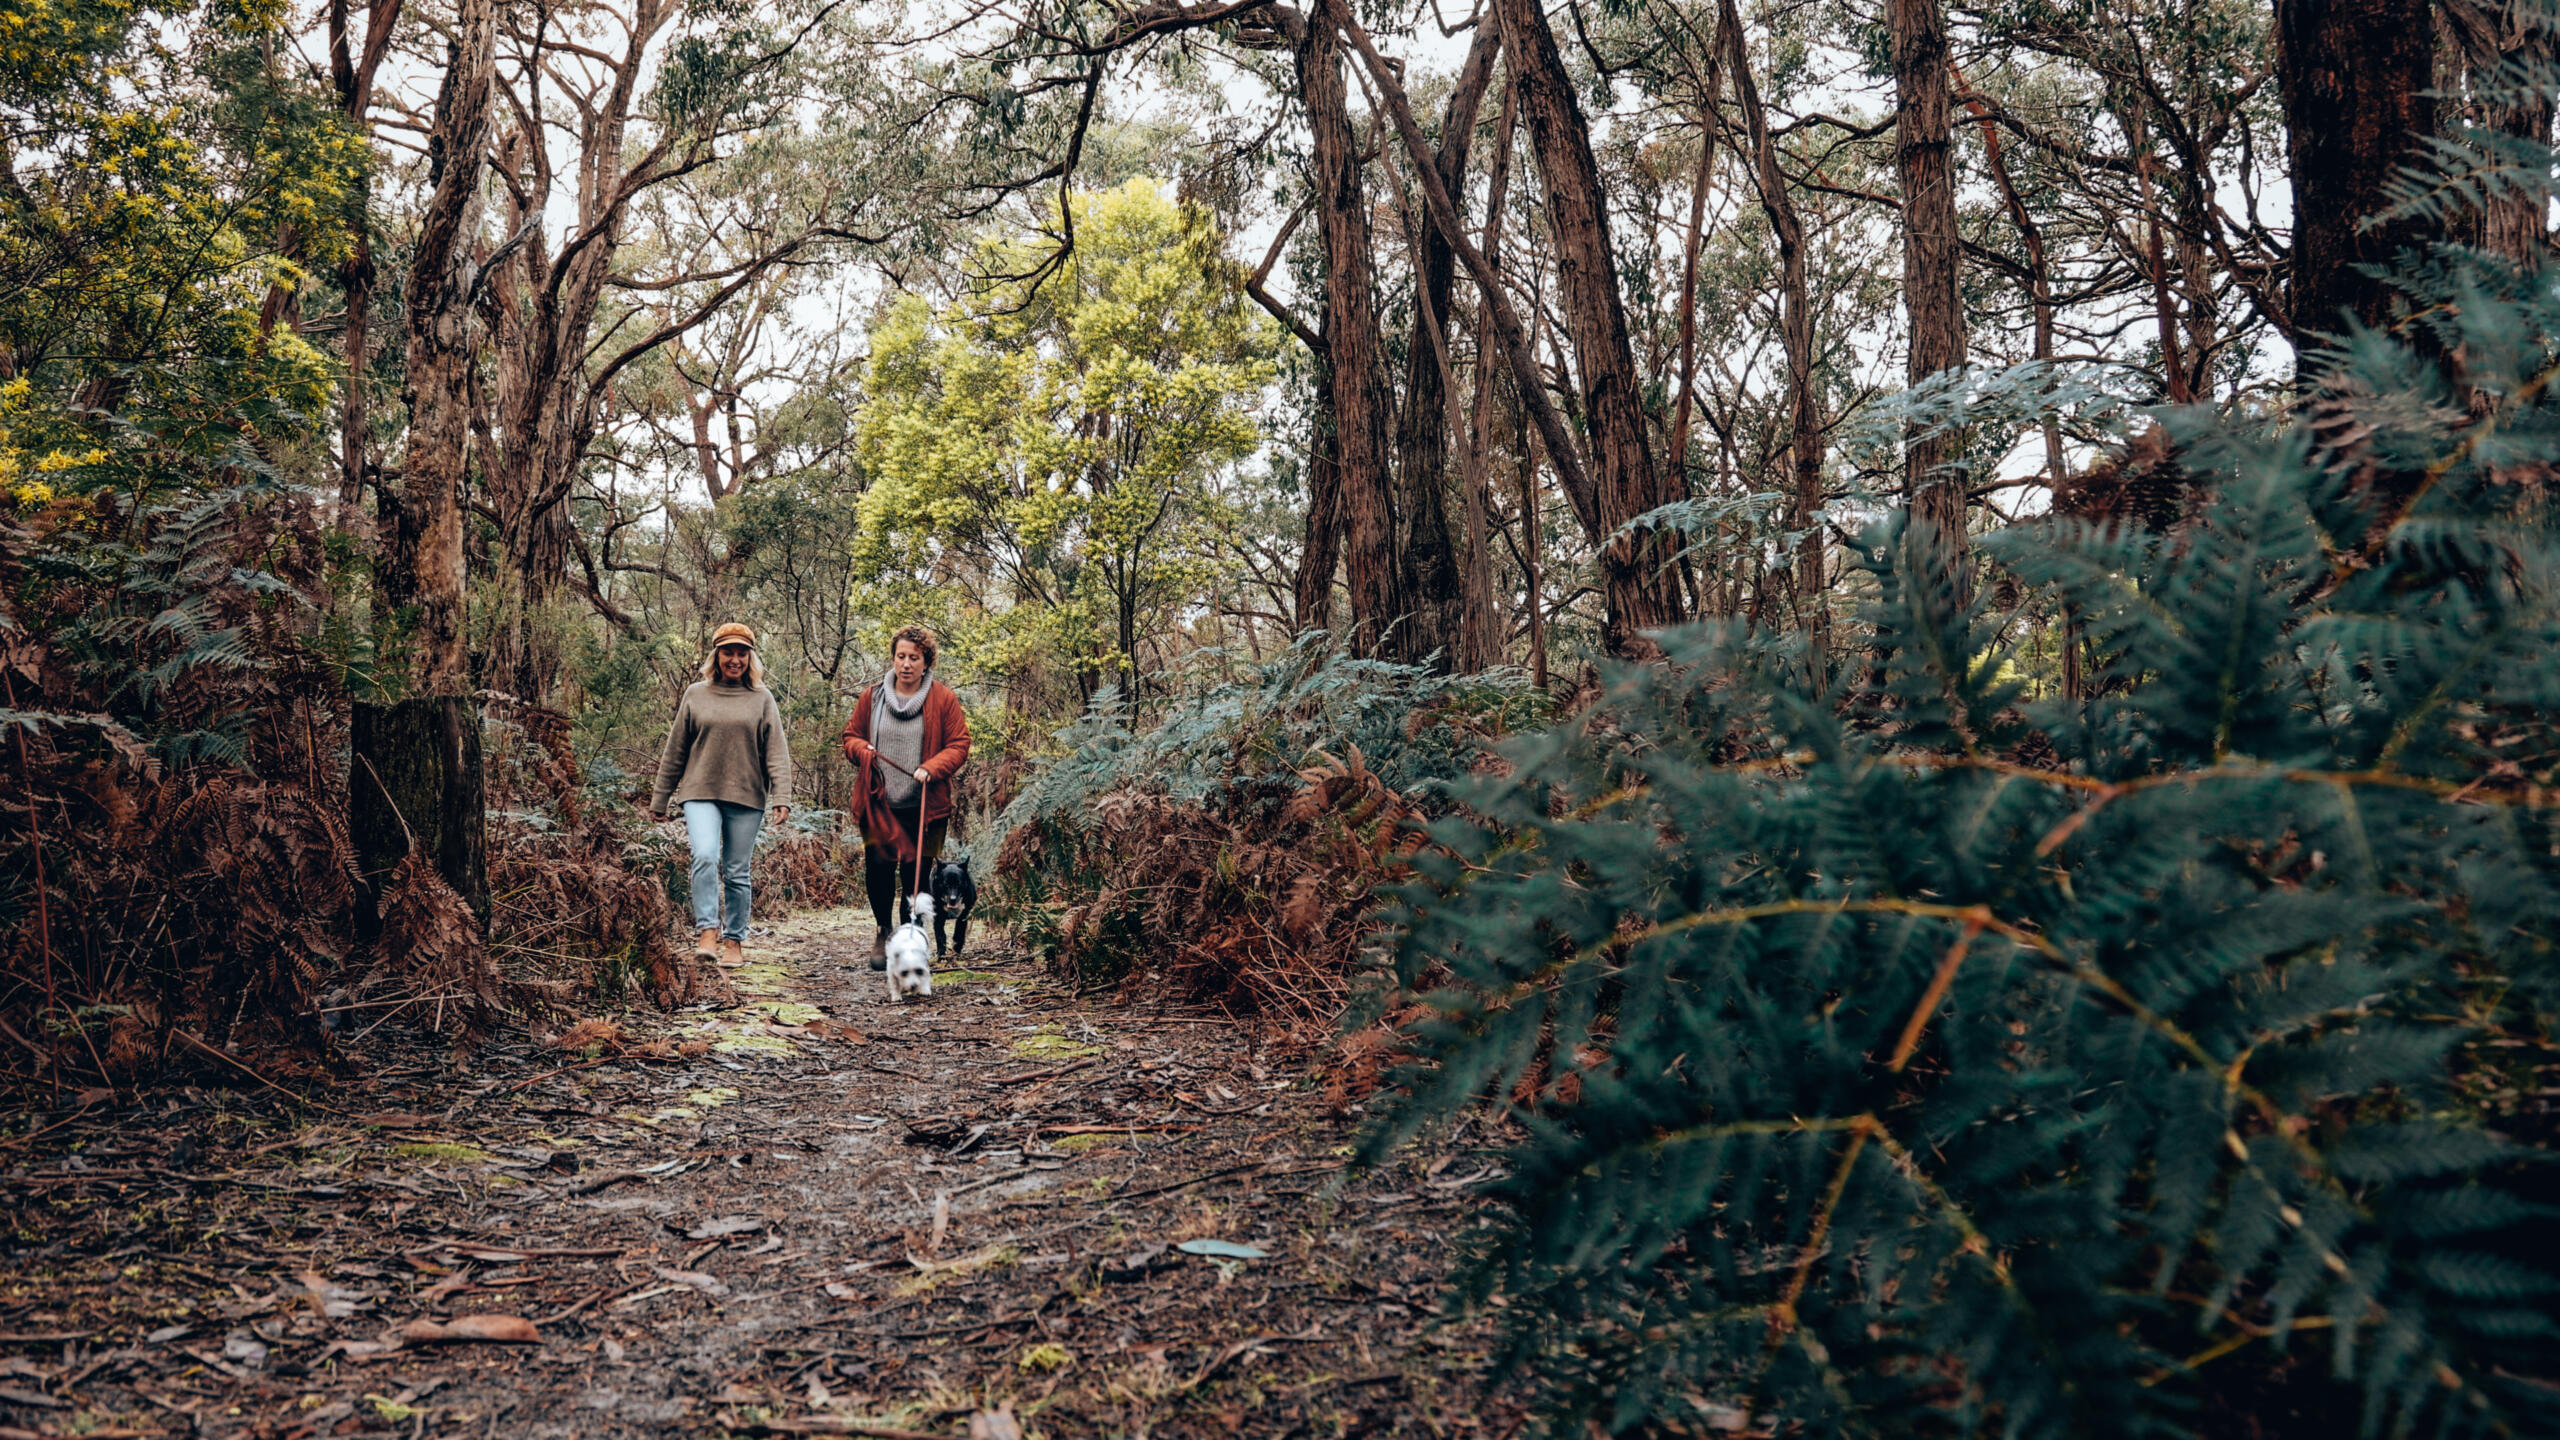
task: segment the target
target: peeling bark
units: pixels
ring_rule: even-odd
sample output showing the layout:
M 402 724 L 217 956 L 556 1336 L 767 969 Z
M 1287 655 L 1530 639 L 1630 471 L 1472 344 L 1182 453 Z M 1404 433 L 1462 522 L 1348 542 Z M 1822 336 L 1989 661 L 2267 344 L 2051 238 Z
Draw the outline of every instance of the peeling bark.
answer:
M 1579 372 L 1583 416 L 1589 432 L 1596 510 L 1593 540 L 1601 546 L 1606 607 L 1603 641 L 1611 654 L 1643 658 L 1658 653 L 1645 632 L 1682 621 L 1686 611 L 1672 570 L 1668 537 L 1613 538 L 1627 522 L 1672 498 L 1653 462 L 1609 231 L 1608 203 L 1574 87 L 1538 0 L 1495 0 L 1495 10 L 1545 191 L 1562 310 Z
M 1327 270 L 1323 335 L 1326 381 L 1341 548 L 1350 597 L 1351 651 L 1363 657 L 1395 653 L 1395 629 L 1408 610 L 1394 548 L 1396 531 L 1389 461 L 1389 406 L 1375 300 L 1373 252 L 1355 134 L 1349 116 L 1339 31 L 1349 16 L 1343 0 L 1317 0 L 1297 55 L 1300 86 L 1313 138 L 1317 214 Z
M 463 542 L 460 501 L 469 466 L 473 376 L 477 353 L 472 330 L 470 247 L 483 219 L 482 182 L 491 137 L 496 35 L 494 0 L 461 0 L 430 142 L 431 192 L 422 215 L 408 285 L 408 330 L 405 359 L 409 435 L 383 588 L 392 605 L 417 607 L 422 689 L 430 695 L 458 695 L 470 690 L 464 643 Z
M 1434 225 L 1421 225 L 1416 260 L 1416 302 L 1407 351 L 1406 399 L 1397 434 L 1398 505 L 1403 524 L 1400 558 L 1404 571 L 1401 583 L 1413 608 L 1394 648 L 1401 657 L 1416 662 L 1437 651 L 1444 666 L 1458 661 L 1465 610 L 1461 564 L 1448 522 L 1446 495 L 1450 449 L 1449 322 L 1456 267 L 1455 251 Z M 1454 196 L 1463 194 L 1468 154 L 1481 102 L 1493 70 L 1501 32 L 1494 26 L 1480 26 L 1451 94 L 1434 163 L 1443 186 Z

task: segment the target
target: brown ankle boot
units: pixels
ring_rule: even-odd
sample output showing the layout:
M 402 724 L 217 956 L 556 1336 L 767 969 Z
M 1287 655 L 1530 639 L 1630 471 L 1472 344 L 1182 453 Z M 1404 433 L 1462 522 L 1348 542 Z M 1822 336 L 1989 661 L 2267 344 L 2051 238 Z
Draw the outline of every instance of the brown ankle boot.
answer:
M 695 951 L 697 955 L 708 958 L 716 953 L 718 942 L 718 933 L 716 929 L 704 929 L 698 933 Z
M 886 972 L 886 931 L 876 932 L 870 950 L 869 961 L 871 970 Z
M 736 939 L 725 939 L 720 942 L 718 964 L 723 967 L 730 968 L 742 967 L 745 963 L 742 942 Z

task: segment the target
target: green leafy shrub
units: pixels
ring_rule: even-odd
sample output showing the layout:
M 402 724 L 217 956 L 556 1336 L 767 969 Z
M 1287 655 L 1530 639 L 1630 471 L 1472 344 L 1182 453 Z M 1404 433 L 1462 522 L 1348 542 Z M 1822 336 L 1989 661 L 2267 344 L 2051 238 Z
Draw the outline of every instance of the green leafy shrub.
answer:
M 2398 345 L 2368 335 L 2300 427 L 2189 427 L 2175 438 L 2202 513 L 2168 532 L 2060 521 L 2002 532 L 1984 546 L 2021 585 L 2075 608 L 2101 664 L 2080 698 L 2024 702 L 1988 602 L 1962 603 L 1934 548 L 1887 527 L 1855 554 L 1879 588 L 1867 645 L 1826 668 L 1796 640 L 1710 626 L 1666 635 L 1667 667 L 1625 669 L 1581 720 L 1507 745 L 1511 774 L 1458 783 L 1468 816 L 1440 820 L 1401 897 L 1396 976 L 1431 989 L 1402 1092 L 1369 1155 L 1492 1095 L 1526 1125 L 1463 1290 L 1502 1315 L 1510 1358 L 1543 1388 L 1549 1428 L 1890 1436 L 2552 1431 L 2560 1426 L 2550 1136 L 2518 1132 L 2478 1096 L 2490 1042 L 2545 1046 L 2560 918 L 2552 714 L 2560 702 L 2560 564 L 2544 489 L 2560 439 L 2545 391 L 2560 308 L 2524 289 L 2457 310 L 2463 389 Z

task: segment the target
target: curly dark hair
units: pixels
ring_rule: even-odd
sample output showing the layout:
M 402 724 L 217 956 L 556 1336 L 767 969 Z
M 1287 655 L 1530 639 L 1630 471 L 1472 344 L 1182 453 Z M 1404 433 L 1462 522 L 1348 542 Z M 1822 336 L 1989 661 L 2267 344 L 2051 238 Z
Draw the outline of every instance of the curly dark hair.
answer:
M 911 624 L 901 628 L 893 635 L 891 647 L 893 656 L 899 642 L 909 642 L 915 644 L 922 653 L 929 671 L 938 662 L 938 644 L 932 633 L 923 626 Z

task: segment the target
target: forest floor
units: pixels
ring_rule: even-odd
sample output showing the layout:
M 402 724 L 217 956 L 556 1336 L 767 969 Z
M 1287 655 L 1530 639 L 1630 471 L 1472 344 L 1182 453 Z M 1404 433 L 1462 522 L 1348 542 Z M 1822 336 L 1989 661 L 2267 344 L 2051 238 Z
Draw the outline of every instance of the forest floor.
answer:
M 893 1007 L 867 963 L 868 915 L 807 912 L 752 941 L 741 1008 L 657 1017 L 647 1030 L 709 1053 L 665 1061 L 583 1057 L 504 1031 L 459 1065 L 427 1037 L 362 1041 L 363 1078 L 300 1098 L 269 1087 L 33 1099 L 0 1149 L 0 1201 L 11 1211 L 0 1266 L 0 1436 L 466 1436 L 885 1435 L 889 1436 L 1510 1435 L 1524 1417 L 1486 1393 L 1487 1328 L 1440 1317 L 1436 1304 L 1492 1152 L 1442 1146 L 1346 1176 L 1355 1120 L 1326 1104 L 1318 1079 L 1223 1017 L 1080 998 L 988 939 L 939 973 L 933 1000 Z

